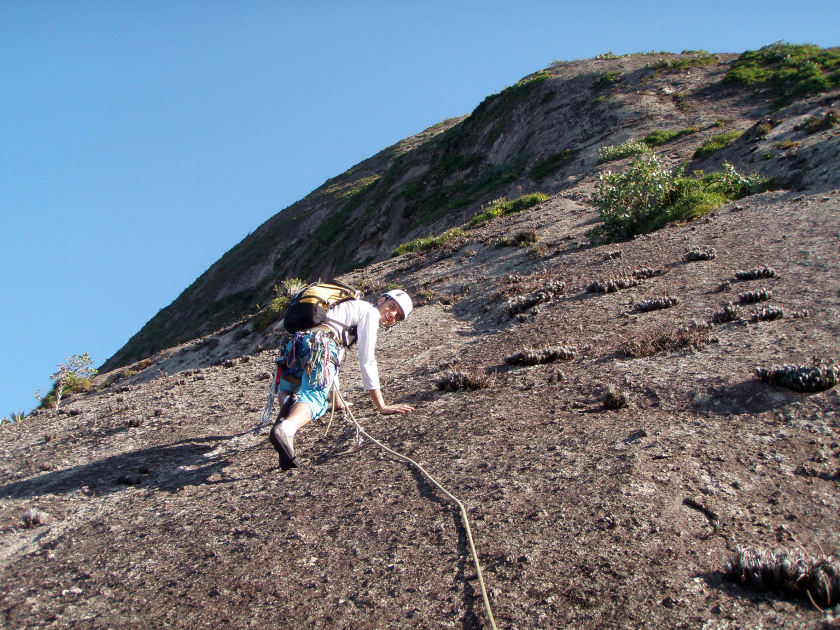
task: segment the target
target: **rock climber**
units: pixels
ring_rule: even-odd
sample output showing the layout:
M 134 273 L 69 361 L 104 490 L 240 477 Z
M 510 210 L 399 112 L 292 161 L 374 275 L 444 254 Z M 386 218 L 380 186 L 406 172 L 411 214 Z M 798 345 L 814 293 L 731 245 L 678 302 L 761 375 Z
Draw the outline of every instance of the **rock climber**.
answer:
M 337 369 L 344 357 L 345 349 L 357 340 L 362 381 L 379 413 L 384 415 L 401 414 L 413 411 L 413 407 L 405 404 L 386 405 L 381 389 L 375 353 L 379 326 L 390 327 L 403 320 L 411 313 L 413 306 L 411 299 L 405 291 L 397 289 L 383 294 L 374 305 L 359 299 L 345 300 L 331 307 L 323 324 L 297 333 L 286 345 L 284 356 L 285 362 L 279 387 L 287 396 L 280 413 L 269 434 L 269 438 L 279 456 L 279 465 L 284 471 L 298 466 L 293 441 L 297 431 L 314 419 L 318 419 L 326 413 L 328 405 L 328 393 L 337 380 Z

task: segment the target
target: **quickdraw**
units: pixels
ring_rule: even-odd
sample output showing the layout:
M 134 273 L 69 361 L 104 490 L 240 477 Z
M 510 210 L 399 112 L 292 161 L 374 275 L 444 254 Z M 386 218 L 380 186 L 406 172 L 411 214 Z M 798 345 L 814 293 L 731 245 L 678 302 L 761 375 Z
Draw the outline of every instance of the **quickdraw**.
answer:
M 330 338 L 327 333 L 318 332 L 311 333 L 308 340 L 310 352 L 306 370 L 307 375 L 311 375 L 314 370 L 314 381 L 324 387 L 329 384 L 329 380 L 327 370 L 325 369 L 331 359 Z

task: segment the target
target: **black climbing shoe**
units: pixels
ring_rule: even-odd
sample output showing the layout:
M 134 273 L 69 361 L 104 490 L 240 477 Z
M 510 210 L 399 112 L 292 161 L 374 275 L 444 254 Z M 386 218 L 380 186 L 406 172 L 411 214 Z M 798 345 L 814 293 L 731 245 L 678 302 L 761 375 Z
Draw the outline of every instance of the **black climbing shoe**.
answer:
M 279 428 L 281 424 L 283 419 L 281 418 L 276 421 L 272 427 L 269 432 L 269 439 L 273 447 L 279 452 L 281 448 L 279 442 L 275 436 L 275 429 L 280 430 Z
M 286 470 L 298 467 L 292 442 L 292 438 L 289 438 L 281 428 L 281 421 L 278 421 L 271 429 L 269 436 L 271 442 L 279 456 L 279 465 L 282 470 Z

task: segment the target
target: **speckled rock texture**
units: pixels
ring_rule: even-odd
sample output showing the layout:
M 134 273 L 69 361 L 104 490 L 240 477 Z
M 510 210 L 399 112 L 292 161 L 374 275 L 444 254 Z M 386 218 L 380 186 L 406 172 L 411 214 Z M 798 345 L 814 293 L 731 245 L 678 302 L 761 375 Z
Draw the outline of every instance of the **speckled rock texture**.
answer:
M 760 381 L 755 369 L 840 357 L 840 199 L 836 160 L 817 166 L 808 160 L 836 149 L 836 130 L 803 142 L 798 156 L 758 160 L 781 171 L 790 163 L 805 171 L 788 187 L 735 201 L 690 224 L 678 224 L 621 244 L 592 246 L 584 234 L 599 221 L 588 200 L 599 168 L 590 160 L 567 187 L 539 206 L 468 231 L 441 250 L 382 261 L 341 279 L 374 289 L 394 283 L 423 298 L 409 320 L 380 335 L 377 351 L 386 402 L 414 405 L 412 414 L 380 417 L 364 392 L 352 350 L 340 372 L 344 395 L 367 432 L 418 461 L 467 506 L 498 628 L 827 628 L 837 611 L 835 601 L 821 612 L 808 600 L 727 580 L 723 569 L 737 547 L 800 548 L 813 555 L 837 553 L 840 528 L 840 391 L 802 393 Z M 277 326 L 255 333 L 247 319 L 204 338 L 162 351 L 106 388 L 118 373 L 100 374 L 93 391 L 64 400 L 61 408 L 0 429 L 0 626 L 7 628 L 489 628 L 458 510 L 418 472 L 357 437 L 340 415 L 313 422 L 295 437 L 301 468 L 282 473 L 260 417 L 280 335 Z M 640 336 L 702 329 L 739 293 L 766 288 L 785 316 L 771 321 L 736 320 L 713 323 L 706 344 L 635 358 L 622 349 Z M 692 96 L 688 113 L 657 94 L 635 96 L 658 104 L 650 116 L 735 120 L 747 129 L 770 111 L 759 95 Z M 491 382 L 488 389 L 446 392 L 434 385 L 446 369 L 483 371 Z M 549 346 L 575 348 L 572 358 L 528 366 L 508 365 L 504 357 Z M 646 268 L 636 285 L 610 293 L 586 292 L 591 282 L 626 276 Z M 495 247 L 498 238 L 534 228 L 541 237 L 533 248 Z M 566 289 L 515 314 L 508 305 L 560 281 Z M 702 138 L 686 136 L 663 148 L 674 161 L 688 159 Z M 639 137 L 661 118 L 626 119 L 628 136 Z M 661 295 L 679 298 L 670 308 L 645 312 L 638 306 Z M 735 271 L 767 266 L 775 276 L 740 281 Z M 603 402 L 609 390 L 626 395 L 627 406 L 612 410 Z M 685 251 L 715 249 L 714 259 L 685 261 Z M 739 156 L 756 145 L 746 136 L 726 151 Z M 702 70 L 672 80 L 690 84 L 717 70 Z M 763 144 L 795 128 L 780 121 Z M 825 106 L 818 98 L 776 115 Z

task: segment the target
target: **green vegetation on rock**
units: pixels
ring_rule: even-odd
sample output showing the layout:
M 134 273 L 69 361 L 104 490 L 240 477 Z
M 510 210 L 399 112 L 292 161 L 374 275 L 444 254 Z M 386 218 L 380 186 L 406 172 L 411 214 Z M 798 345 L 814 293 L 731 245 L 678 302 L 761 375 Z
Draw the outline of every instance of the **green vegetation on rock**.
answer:
M 286 296 L 279 296 L 272 299 L 266 307 L 259 312 L 254 321 L 253 328 L 256 331 L 263 330 L 284 316 L 289 304 L 290 298 Z
M 690 135 L 699 132 L 699 127 L 695 126 L 690 126 L 681 130 L 657 130 L 653 131 L 643 138 L 642 138 L 641 142 L 645 143 L 648 147 L 652 147 L 659 146 L 677 138 L 681 137 L 685 135 Z
M 548 196 L 542 193 L 532 193 L 509 201 L 503 197 L 490 203 L 490 207 L 471 219 L 467 225 L 467 229 L 476 227 L 495 218 L 523 211 L 547 200 Z M 400 245 L 392 253 L 390 257 L 394 257 L 411 252 L 423 252 L 437 249 L 452 239 L 465 235 L 464 229 L 455 227 L 438 236 L 422 237 Z
M 653 69 L 660 72 L 673 73 L 682 73 L 687 72 L 693 68 L 711 65 L 718 63 L 718 58 L 703 50 L 697 51 L 684 51 L 682 55 L 694 55 L 687 58 L 671 59 L 662 59 L 653 66 Z
M 810 44 L 796 45 L 781 41 L 754 51 L 746 51 L 734 62 L 724 78 L 725 84 L 747 87 L 752 86 L 767 86 L 776 97 L 776 105 L 781 106 L 795 98 L 826 91 L 840 86 L 840 48 L 823 48 Z
M 743 175 L 728 163 L 724 163 L 722 171 L 706 174 L 701 171 L 690 174 L 685 173 L 685 164 L 669 170 L 663 167 L 656 155 L 652 154 L 647 158 L 635 160 L 628 171 L 621 173 L 606 172 L 599 175 L 593 202 L 598 208 L 604 223 L 590 233 L 594 241 L 606 236 L 611 239 L 627 238 L 659 229 L 670 221 L 694 219 L 729 201 L 767 189 L 767 180 L 760 177 Z
M 811 134 L 827 130 L 840 122 L 840 112 L 834 109 L 829 109 L 824 115 L 815 117 L 808 117 L 805 122 L 795 128 L 798 130 L 803 131 L 807 134 Z
M 565 150 L 551 155 L 535 163 L 531 169 L 529 174 L 532 179 L 539 181 L 558 170 L 563 163 L 569 160 L 573 157 L 575 152 L 569 148 Z
M 409 242 L 400 245 L 392 252 L 391 257 L 395 257 L 401 255 L 411 252 L 422 252 L 437 249 L 450 240 L 459 236 L 464 236 L 464 231 L 460 228 L 453 228 L 436 237 L 431 236 L 415 239 Z
M 535 230 L 531 229 L 522 231 L 512 236 L 503 237 L 497 241 L 496 245 L 499 247 L 518 247 L 523 248 L 535 244 L 539 239 L 539 233 Z
M 547 200 L 548 196 L 542 193 L 531 193 L 510 201 L 503 199 L 498 200 L 492 203 L 490 208 L 472 218 L 468 223 L 468 227 L 475 227 L 494 218 L 523 211 Z
M 628 157 L 645 153 L 649 151 L 649 147 L 644 141 L 628 141 L 616 146 L 610 145 L 599 148 L 599 157 L 598 164 L 604 163 L 621 159 Z
M 46 395 L 42 396 L 40 390 L 36 391 L 35 396 L 39 403 L 39 408 L 45 409 L 50 408 L 58 409 L 62 396 L 67 397 L 75 393 L 87 392 L 91 385 L 91 378 L 98 373 L 93 367 L 93 362 L 88 352 L 82 355 L 73 355 L 64 363 L 58 364 L 58 371 L 52 375 L 53 385 L 51 389 Z
M 594 89 L 602 89 L 613 85 L 620 81 L 621 73 L 616 71 L 604 74 L 599 77 L 593 82 L 592 87 Z
M 739 138 L 745 132 L 742 130 L 734 130 L 734 131 L 723 134 L 713 136 L 702 143 L 697 149 L 693 155 L 693 159 L 703 159 L 709 155 L 727 146 Z

